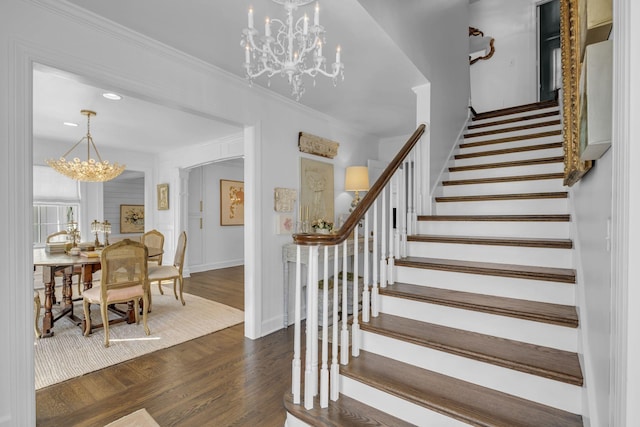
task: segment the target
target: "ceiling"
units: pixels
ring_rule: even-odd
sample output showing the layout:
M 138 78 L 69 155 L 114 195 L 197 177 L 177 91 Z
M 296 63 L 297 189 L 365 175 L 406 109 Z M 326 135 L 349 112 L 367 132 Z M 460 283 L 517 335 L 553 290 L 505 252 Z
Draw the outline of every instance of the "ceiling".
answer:
M 336 44 L 341 46 L 345 78 L 335 86 L 326 77 L 319 77 L 315 84 L 310 79 L 306 84 L 307 90 L 300 103 L 328 115 L 348 122 L 372 135 L 383 137 L 409 134 L 415 124 L 415 95 L 410 88 L 427 82 L 424 77 L 371 18 L 356 0 L 320 0 L 320 22 L 326 29 L 325 57 L 333 63 Z M 176 147 L 176 141 L 185 144 L 202 143 L 241 131 L 241 124 L 222 122 L 213 117 L 200 116 L 154 104 L 129 95 L 119 102 L 103 99 L 102 93 L 111 89 L 103 84 L 95 85 L 90 78 L 63 73 L 49 68 L 40 67 L 34 71 L 34 136 L 74 143 L 86 133 L 86 118 L 80 114 L 80 109 L 93 109 L 99 114 L 91 120 L 91 132 L 98 146 L 110 146 L 152 153 Z M 244 52 L 240 45 L 240 33 L 247 24 L 248 5 L 254 6 L 255 23 L 263 22 L 264 16 L 284 18 L 283 8 L 270 0 L 134 0 L 68 0 L 79 7 L 204 61 L 244 79 Z M 290 89 L 282 78 L 274 76 L 269 87 L 267 79 L 255 83 L 290 99 Z M 314 13 L 312 4 L 298 10 L 295 16 Z M 80 125 L 74 129 L 61 124 L 70 120 Z

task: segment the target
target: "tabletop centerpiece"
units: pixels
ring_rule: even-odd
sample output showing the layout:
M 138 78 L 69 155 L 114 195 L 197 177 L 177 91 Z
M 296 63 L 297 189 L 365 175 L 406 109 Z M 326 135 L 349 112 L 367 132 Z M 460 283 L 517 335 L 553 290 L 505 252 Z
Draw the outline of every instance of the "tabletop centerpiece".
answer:
M 324 234 L 329 234 L 333 229 L 333 222 L 330 222 L 324 219 L 317 219 L 312 222 L 312 228 L 315 233 Z

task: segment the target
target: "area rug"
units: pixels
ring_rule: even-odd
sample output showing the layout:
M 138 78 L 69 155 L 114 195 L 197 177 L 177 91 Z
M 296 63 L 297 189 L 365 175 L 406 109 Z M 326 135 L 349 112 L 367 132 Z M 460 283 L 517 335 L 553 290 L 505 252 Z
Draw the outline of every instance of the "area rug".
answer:
M 164 288 L 164 295 L 160 295 L 156 286 L 152 286 L 152 311 L 148 316 L 148 325 L 152 334 L 147 336 L 142 325 L 121 323 L 110 326 L 110 347 L 104 347 L 104 330 L 96 329 L 90 336 L 84 337 L 80 328 L 65 316 L 54 324 L 54 337 L 38 339 L 35 343 L 35 390 L 165 348 L 241 323 L 244 319 L 243 311 L 189 294 L 184 294 L 185 306 L 175 299 L 172 288 Z M 98 306 L 92 306 L 92 317 L 97 323 L 101 323 Z M 73 305 L 76 315 L 82 315 L 82 304 L 80 300 Z
M 132 413 L 110 423 L 103 427 L 160 427 L 159 425 L 144 408 L 143 408 Z

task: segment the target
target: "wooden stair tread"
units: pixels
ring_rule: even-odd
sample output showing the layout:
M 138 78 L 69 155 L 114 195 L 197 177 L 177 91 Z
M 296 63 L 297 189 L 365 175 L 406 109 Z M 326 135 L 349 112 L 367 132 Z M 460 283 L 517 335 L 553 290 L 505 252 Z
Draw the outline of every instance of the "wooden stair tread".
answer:
M 380 294 L 469 310 L 545 323 L 574 328 L 578 327 L 579 322 L 576 309 L 572 306 L 510 298 L 437 288 L 396 282 L 392 285 L 379 289 Z
M 550 117 L 557 116 L 559 115 L 559 111 L 551 111 L 549 112 L 541 113 L 518 117 L 514 118 L 498 120 L 491 122 L 476 124 L 469 125 L 466 129 L 477 129 L 481 128 L 514 123 L 527 121 L 528 120 L 532 120 Z
M 562 268 L 507 264 L 484 262 L 444 259 L 421 257 L 407 257 L 394 260 L 395 266 L 399 266 L 474 274 L 517 278 L 548 281 L 566 283 L 575 283 L 575 270 Z
M 551 126 L 560 125 L 562 121 L 558 120 L 554 120 L 542 122 L 532 123 L 516 126 L 506 128 L 502 128 L 488 131 L 471 132 L 464 135 L 464 138 L 472 138 L 476 137 L 493 135 L 503 133 L 537 128 Z
M 465 143 L 461 143 L 459 146 L 461 149 L 475 147 L 497 144 L 511 142 L 533 139 L 546 137 L 559 135 L 563 134 L 561 130 L 555 130 L 553 131 L 541 132 L 502 138 L 495 139 L 482 141 Z
M 443 197 L 436 197 L 435 202 L 458 202 L 489 201 L 512 200 L 548 199 L 564 199 L 568 197 L 568 192 L 542 192 L 538 193 L 526 193 L 504 194 L 482 195 L 453 196 Z
M 483 120 L 488 118 L 492 118 L 501 116 L 526 112 L 541 109 L 549 108 L 558 106 L 558 102 L 554 100 L 551 100 L 520 105 L 518 106 L 499 109 L 476 114 L 472 119 L 473 121 L 479 120 Z
M 493 150 L 472 152 L 473 153 L 458 154 L 454 155 L 454 159 L 458 160 L 463 159 L 509 154 L 514 153 L 535 151 L 548 149 L 563 148 L 563 142 L 554 142 L 556 143 L 551 143 L 531 145 L 525 146 L 515 147 L 504 149 Z
M 422 242 L 462 244 L 475 244 L 480 245 L 503 246 L 531 247 L 542 248 L 565 249 L 572 249 L 572 240 L 568 239 L 527 238 L 495 237 L 461 236 L 414 234 L 416 235 L 407 235 L 407 241 Z
M 556 173 L 551 173 L 527 175 L 507 176 L 501 177 L 479 178 L 459 180 L 452 180 L 442 181 L 442 186 L 463 185 L 483 184 L 492 183 L 517 182 L 525 181 L 557 179 L 563 179 L 565 175 L 561 172 Z
M 448 167 L 449 172 L 456 172 L 474 170 L 489 169 L 511 167 L 530 166 L 535 165 L 555 163 L 564 163 L 564 156 L 556 156 L 552 157 L 522 160 L 503 162 L 480 164 L 461 166 Z
M 537 215 L 419 215 L 417 218 L 418 221 L 476 221 L 499 222 L 570 222 L 570 215 L 566 214 L 539 214 Z
M 404 363 L 361 350 L 359 358 L 352 358 L 348 366 L 341 366 L 341 374 L 345 376 L 380 389 L 386 392 L 445 415 L 473 425 L 484 426 L 519 427 L 560 426 L 566 427 L 583 425 L 581 416 L 530 401 L 430 371 L 408 365 Z
M 449 327 L 441 325 L 418 321 L 404 317 L 381 313 L 376 317 L 372 317 L 369 322 L 361 323 L 360 329 L 441 351 L 530 374 L 582 387 L 583 381 L 578 355 L 567 351 Z
M 291 393 L 287 393 L 284 398 L 284 404 L 287 411 L 299 419 L 313 426 L 331 427 L 360 426 L 368 427 L 372 426 L 405 427 L 409 427 L 413 425 L 349 397 L 341 394 L 337 401 L 329 401 L 329 406 L 321 409 L 317 398 L 314 403 L 314 408 L 310 410 L 306 410 L 302 404 L 298 405 L 294 404 Z

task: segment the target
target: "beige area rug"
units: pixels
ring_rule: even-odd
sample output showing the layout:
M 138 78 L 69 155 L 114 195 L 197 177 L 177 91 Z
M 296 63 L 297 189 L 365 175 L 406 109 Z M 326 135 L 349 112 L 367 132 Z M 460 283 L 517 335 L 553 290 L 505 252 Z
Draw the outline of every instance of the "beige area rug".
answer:
M 139 325 L 123 323 L 110 326 L 110 347 L 104 347 L 104 330 L 96 329 L 90 336 L 84 337 L 80 328 L 65 316 L 54 323 L 54 337 L 35 340 L 35 390 L 94 371 L 164 348 L 170 347 L 216 331 L 224 329 L 244 321 L 243 311 L 189 294 L 184 293 L 185 307 L 174 298 L 172 286 L 162 286 L 165 294 L 161 296 L 155 283 L 152 287 L 152 311 L 148 316 L 148 325 L 152 335 L 146 336 L 141 317 Z M 91 312 L 93 322 L 101 323 L 98 305 L 93 305 Z M 74 304 L 74 313 L 78 316 L 82 316 L 82 302 L 77 300 Z M 57 309 L 54 305 L 54 316 Z
M 143 408 L 110 423 L 104 427 L 160 427 L 159 425 L 144 408 Z

